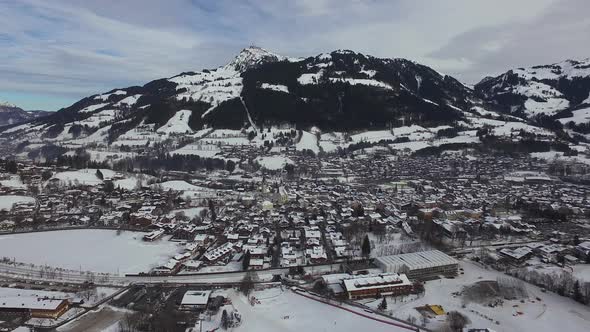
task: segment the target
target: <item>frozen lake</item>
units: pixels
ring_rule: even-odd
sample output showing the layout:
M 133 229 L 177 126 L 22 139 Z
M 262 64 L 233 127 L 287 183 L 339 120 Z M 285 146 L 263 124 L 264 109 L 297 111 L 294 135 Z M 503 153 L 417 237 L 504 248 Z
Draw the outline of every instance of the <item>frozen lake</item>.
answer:
M 0 257 L 8 257 L 22 263 L 30 263 L 77 270 L 112 273 L 131 273 L 146 272 L 152 267 L 165 262 L 182 248 L 177 243 L 167 241 L 167 237 L 154 242 L 142 242 L 143 233 L 126 231 L 119 234 L 113 230 L 65 230 L 59 231 L 6 235 L 0 236 Z

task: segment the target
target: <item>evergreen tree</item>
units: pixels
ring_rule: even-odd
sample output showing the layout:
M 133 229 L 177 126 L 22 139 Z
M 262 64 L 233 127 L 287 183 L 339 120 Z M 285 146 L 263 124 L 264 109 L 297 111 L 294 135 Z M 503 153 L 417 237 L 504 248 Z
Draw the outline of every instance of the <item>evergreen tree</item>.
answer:
M 363 255 L 367 257 L 370 255 L 371 248 L 369 238 L 366 234 L 363 240 L 361 248 L 362 252 Z
M 235 162 L 232 160 L 228 160 L 226 164 L 226 170 L 230 172 L 231 173 L 235 170 L 236 166 Z
M 242 264 L 243 270 L 248 270 L 250 263 L 250 252 L 248 251 L 247 250 L 242 259 Z
M 104 180 L 104 176 L 102 172 L 101 173 L 100 169 L 97 169 L 96 172 L 97 179 L 98 177 L 100 180 Z
M 387 308 L 387 302 L 385 297 L 383 297 L 382 302 L 379 304 L 378 309 L 382 311 L 386 310 Z
M 573 240 L 573 244 L 576 246 L 580 244 L 580 242 L 579 235 L 575 234 L 577 235 L 574 235 Z
M 49 180 L 53 175 L 52 171 L 48 170 L 44 170 L 42 173 L 42 180 L 45 181 Z
M 210 212 L 211 220 L 214 221 L 216 220 L 216 215 L 215 208 L 213 200 L 209 200 L 208 203 Z
M 584 303 L 584 297 L 582 293 L 580 288 L 580 284 L 578 280 L 576 280 L 573 287 L 573 296 L 574 300 L 580 303 Z
M 254 287 L 254 281 L 251 272 L 247 272 L 243 279 L 242 280 L 239 286 L 239 290 L 245 295 L 248 296 Z
M 229 320 L 227 311 L 224 309 L 222 313 L 221 320 L 221 327 L 225 330 L 227 330 L 229 327 Z
M 16 162 L 17 161 L 11 160 L 6 163 L 6 171 L 13 174 L 16 174 L 18 170 L 18 166 Z
M 114 188 L 114 183 L 111 181 L 108 181 L 104 182 L 104 190 L 106 193 L 110 193 L 114 191 L 115 187 Z

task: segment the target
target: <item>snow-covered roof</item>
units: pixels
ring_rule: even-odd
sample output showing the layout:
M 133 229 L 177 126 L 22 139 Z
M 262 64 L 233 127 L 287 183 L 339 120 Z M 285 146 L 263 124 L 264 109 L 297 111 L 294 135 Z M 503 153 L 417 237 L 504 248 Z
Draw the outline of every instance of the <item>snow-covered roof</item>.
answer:
M 517 259 L 521 259 L 532 253 L 532 249 L 528 247 L 521 247 L 515 249 L 505 248 L 501 249 L 500 252 L 501 253 L 512 258 Z
M 402 271 L 404 267 L 409 271 L 448 265 L 458 264 L 457 260 L 438 250 L 434 250 L 430 251 L 426 251 L 379 257 L 375 259 L 380 265 L 385 266 L 385 271 Z
M 253 266 L 263 266 L 264 262 L 264 260 L 262 259 L 251 259 L 250 261 L 250 265 Z
M 204 257 L 210 261 L 214 261 L 230 252 L 231 251 L 233 246 L 232 244 L 228 242 L 219 247 L 216 248 L 205 253 Z
M 209 299 L 211 292 L 212 291 L 187 291 L 183 297 L 181 303 L 181 305 L 206 305 Z
M 578 244 L 578 248 L 580 248 L 582 250 L 590 250 L 590 241 L 586 241 Z
M 393 286 L 407 286 L 411 285 L 411 283 L 405 274 L 387 273 L 388 274 L 372 275 L 367 275 L 354 278 L 350 279 L 345 279 L 343 282 L 345 287 L 347 291 L 353 291 L 361 289 L 363 290 L 370 289 L 375 289 Z
M 62 299 L 39 298 L 35 297 L 4 297 L 0 298 L 0 308 L 8 309 L 15 308 L 27 309 L 36 310 L 55 310 L 66 300 Z

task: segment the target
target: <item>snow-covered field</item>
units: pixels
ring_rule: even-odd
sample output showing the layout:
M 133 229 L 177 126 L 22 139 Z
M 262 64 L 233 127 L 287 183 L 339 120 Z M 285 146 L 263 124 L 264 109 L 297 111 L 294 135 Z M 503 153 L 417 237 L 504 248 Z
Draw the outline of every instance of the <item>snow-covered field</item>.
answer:
M 185 181 L 178 180 L 174 180 L 172 181 L 168 181 L 156 184 L 157 186 L 161 186 L 164 190 L 185 191 L 211 191 L 212 189 L 191 184 Z
M 154 242 L 142 242 L 143 233 L 137 232 L 123 232 L 118 235 L 116 231 L 106 230 L 67 230 L 35 233 L 7 235 L 0 236 L 0 256 L 12 258 L 18 262 L 64 268 L 68 269 L 109 273 L 136 273 L 146 271 L 158 264 L 163 263 L 182 249 L 176 243 L 168 241 L 164 238 Z
M 130 152 L 112 151 L 105 151 L 91 150 L 86 151 L 89 153 L 92 160 L 99 161 L 105 161 L 110 159 L 117 160 L 117 159 L 130 158 L 134 156 L 134 153 Z
M 549 161 L 558 160 L 565 161 L 582 162 L 580 163 L 590 164 L 590 159 L 582 155 L 572 156 L 564 156 L 564 152 L 554 151 L 547 152 L 542 152 L 530 153 L 531 157 L 536 158 L 543 159 Z
M 26 187 L 18 175 L 12 175 L 7 178 L 8 179 L 2 180 L 0 180 L 0 186 L 16 189 L 26 189 Z
M 585 108 L 573 111 L 572 112 L 572 117 L 570 117 L 558 119 L 562 124 L 566 124 L 572 121 L 577 124 L 581 123 L 585 123 L 590 121 L 590 106 L 589 108 Z
M 212 144 L 204 144 L 198 143 L 200 144 L 189 144 L 185 146 L 171 152 L 171 154 L 190 155 L 197 155 L 204 158 L 211 158 L 217 156 L 221 152 L 220 148 L 216 145 Z
M 241 261 L 237 261 L 233 258 L 228 264 L 224 265 L 213 265 L 202 267 L 199 271 L 199 273 L 210 273 L 225 272 L 229 272 L 242 271 L 243 269 Z
M 307 149 L 313 151 L 314 153 L 318 153 L 320 151 L 318 146 L 317 137 L 313 134 L 309 132 L 305 131 L 302 131 L 302 135 L 300 140 L 296 145 L 296 149 L 299 150 L 305 150 Z
M 446 312 L 456 310 L 468 316 L 472 322 L 469 328 L 489 328 L 499 332 L 517 331 L 524 332 L 565 331 L 590 331 L 590 308 L 575 302 L 569 299 L 550 292 L 544 293 L 536 286 L 526 284 L 529 298 L 523 301 L 517 300 L 505 300 L 502 306 L 492 308 L 485 305 L 472 302 L 465 303 L 465 308 L 462 308 L 463 298 L 452 294 L 462 290 L 463 286 L 468 286 L 480 281 L 490 280 L 494 281 L 499 277 L 507 276 L 497 271 L 485 269 L 469 261 L 462 261 L 460 265 L 464 270 L 464 274 L 452 279 L 445 279 L 429 281 L 425 285 L 425 296 L 417 299 L 407 299 L 403 302 L 388 299 L 388 308 L 397 318 L 406 319 L 410 316 L 418 318 L 419 314 L 414 308 L 428 304 L 440 304 Z M 445 320 L 444 315 L 430 321 L 426 326 L 435 329 Z M 380 300 L 367 303 L 371 307 L 376 308 Z M 491 317 L 492 321 L 481 316 Z M 495 324 L 496 320 L 500 322 L 499 326 Z M 538 296 L 542 301 L 535 300 Z
M 262 83 L 261 88 L 264 89 L 273 90 L 275 91 L 289 93 L 288 87 L 284 85 L 271 84 L 267 83 Z
M 575 265 L 573 273 L 575 278 L 582 280 L 586 282 L 590 282 L 590 264 L 577 264 L 579 265 Z
M 59 180 L 65 184 L 72 183 L 77 183 L 83 185 L 96 185 L 100 184 L 104 181 L 100 179 L 96 176 L 97 169 L 81 169 L 83 170 L 69 171 L 61 172 L 56 174 L 51 178 L 54 180 Z M 114 173 L 113 171 L 105 169 L 100 169 L 104 177 L 110 178 Z
M 10 195 L 6 195 L 8 196 L 0 196 L 0 210 L 11 210 L 14 204 L 19 203 L 24 203 L 33 202 L 36 200 L 32 197 L 24 196 Z
M 165 191 L 171 190 L 181 192 L 187 197 L 199 198 L 212 196 L 216 194 L 216 190 L 205 187 L 194 185 L 189 183 L 185 181 L 177 180 L 172 181 L 168 181 L 160 183 L 155 184 L 156 187 L 161 187 Z
M 251 306 L 244 296 L 234 293 L 230 293 L 233 305 L 242 316 L 242 324 L 235 330 L 240 332 L 313 331 L 334 331 L 343 332 L 374 331 L 407 331 L 402 329 L 357 315 L 295 294 L 289 290 L 282 291 L 279 287 L 257 292 L 252 294 L 261 303 Z
M 290 159 L 286 157 L 282 156 L 264 156 L 256 159 L 257 162 L 263 167 L 269 170 L 276 170 L 284 168 L 286 164 L 294 164 L 294 162 Z
M 183 213 L 187 218 L 191 219 L 199 215 L 201 211 L 209 209 L 206 207 L 195 207 L 193 208 L 179 209 L 171 211 L 169 214 L 170 217 L 174 217 L 177 213 Z
M 97 169 L 82 169 L 80 170 L 60 172 L 54 175 L 51 180 L 58 180 L 59 183 L 63 185 L 98 185 L 104 182 L 96 175 Z M 150 178 L 154 178 L 144 174 L 137 174 L 129 173 L 125 175 L 108 169 L 100 169 L 104 180 L 118 178 L 113 183 L 116 189 L 118 187 L 129 190 L 137 189 L 138 182 L 145 186 Z

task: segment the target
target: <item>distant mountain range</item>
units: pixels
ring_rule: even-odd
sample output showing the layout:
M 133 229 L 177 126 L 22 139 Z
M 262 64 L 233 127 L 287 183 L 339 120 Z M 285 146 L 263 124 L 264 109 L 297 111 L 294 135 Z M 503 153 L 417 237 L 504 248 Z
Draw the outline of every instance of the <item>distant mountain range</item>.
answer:
M 13 104 L 5 102 L 0 102 L 0 126 L 12 125 L 22 123 L 28 121 L 46 116 L 52 112 L 40 111 L 26 111 Z
M 366 131 L 388 130 L 415 125 L 436 133 L 438 128 L 450 128 L 467 134 L 469 130 L 491 129 L 492 134 L 523 137 L 522 131 L 535 135 L 557 130 L 560 138 L 588 139 L 588 124 L 590 117 L 590 60 L 578 61 L 569 60 L 553 65 L 514 69 L 496 77 L 485 78 L 472 89 L 452 77 L 410 60 L 378 58 L 347 50 L 340 50 L 306 58 L 288 58 L 257 47 L 250 47 L 243 50 L 227 65 L 214 69 L 182 73 L 172 77 L 155 80 L 144 85 L 117 89 L 84 98 L 72 105 L 42 118 L 26 119 L 27 123 L 5 129 L 0 135 L 29 141 L 41 137 L 43 143 L 74 140 L 77 145 L 119 143 L 138 130 L 152 130 L 162 138 L 177 135 L 198 135 L 202 130 L 229 129 L 257 134 L 264 128 L 280 126 L 316 132 L 355 133 Z

